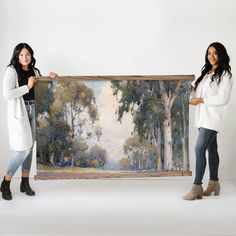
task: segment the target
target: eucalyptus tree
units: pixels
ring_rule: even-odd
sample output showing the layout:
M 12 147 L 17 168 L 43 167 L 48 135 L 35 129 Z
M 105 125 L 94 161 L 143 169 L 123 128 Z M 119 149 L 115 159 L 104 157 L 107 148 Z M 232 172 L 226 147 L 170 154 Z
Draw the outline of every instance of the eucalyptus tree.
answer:
M 118 119 L 120 122 L 125 112 L 129 112 L 133 115 L 134 131 L 138 133 L 140 139 L 146 139 L 155 145 L 156 151 L 156 168 L 158 171 L 163 169 L 166 170 L 173 170 L 173 150 L 172 143 L 173 139 L 172 134 L 172 120 L 174 119 L 174 115 L 172 111 L 174 104 L 180 91 L 185 92 L 187 91 L 188 87 L 182 85 L 183 81 L 144 80 L 143 80 L 130 80 L 126 81 L 112 81 L 113 94 L 117 96 L 119 104 L 117 111 Z

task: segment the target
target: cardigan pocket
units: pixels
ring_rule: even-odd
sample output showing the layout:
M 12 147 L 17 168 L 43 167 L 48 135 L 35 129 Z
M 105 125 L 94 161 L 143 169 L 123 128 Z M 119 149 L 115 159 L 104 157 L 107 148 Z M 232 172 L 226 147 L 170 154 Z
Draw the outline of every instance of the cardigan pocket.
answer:
M 26 116 L 23 116 L 19 118 L 14 118 L 14 127 L 16 132 L 26 132 L 27 130 L 28 124 L 28 120 Z

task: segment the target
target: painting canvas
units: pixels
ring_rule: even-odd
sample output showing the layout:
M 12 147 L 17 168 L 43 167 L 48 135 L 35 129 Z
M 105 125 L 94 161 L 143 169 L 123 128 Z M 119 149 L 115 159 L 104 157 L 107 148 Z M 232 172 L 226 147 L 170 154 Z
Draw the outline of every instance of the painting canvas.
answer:
M 96 76 L 92 77 L 86 76 L 66 76 L 51 80 L 46 77 L 39 77 L 39 81 L 35 87 L 37 128 L 36 142 L 37 146 L 36 156 L 37 160 L 37 179 L 99 178 L 143 177 L 191 175 L 189 168 L 189 149 L 188 145 L 189 135 L 189 107 L 188 103 L 190 87 L 190 83 L 193 78 L 190 74 L 183 76 Z

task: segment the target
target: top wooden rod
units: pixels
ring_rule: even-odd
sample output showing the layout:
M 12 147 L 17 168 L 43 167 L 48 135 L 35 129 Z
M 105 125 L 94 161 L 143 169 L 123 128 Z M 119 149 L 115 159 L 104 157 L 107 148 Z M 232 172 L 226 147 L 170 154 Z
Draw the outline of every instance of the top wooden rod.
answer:
M 39 81 L 48 81 L 53 80 L 57 81 L 59 80 L 63 81 L 76 80 L 83 80 L 81 81 L 88 80 L 94 81 L 113 80 L 192 80 L 194 79 L 194 75 L 131 75 L 111 76 L 107 75 L 109 76 L 59 76 L 54 79 L 49 78 L 51 77 L 45 76 L 41 76 L 37 77 Z

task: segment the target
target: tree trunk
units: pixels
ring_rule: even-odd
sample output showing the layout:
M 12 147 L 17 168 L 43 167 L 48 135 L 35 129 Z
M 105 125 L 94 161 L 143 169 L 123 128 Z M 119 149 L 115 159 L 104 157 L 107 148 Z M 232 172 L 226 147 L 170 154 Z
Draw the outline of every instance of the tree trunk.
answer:
M 166 117 L 163 124 L 164 130 L 163 135 L 164 133 L 164 170 L 172 170 L 173 168 L 173 159 L 172 142 L 172 138 L 171 121 L 171 111 L 169 110 L 165 110 L 165 117 Z
M 172 170 L 173 168 L 173 160 L 172 141 L 172 135 L 171 114 L 171 110 L 181 86 L 181 81 L 178 82 L 175 88 L 175 91 L 171 91 L 170 89 L 166 89 L 164 86 L 163 81 L 159 81 L 160 91 L 162 96 L 163 102 L 164 112 L 164 116 L 165 118 L 163 124 L 164 130 L 163 135 L 164 133 L 164 170 Z
M 185 137 L 180 139 L 183 141 L 182 142 L 182 146 L 184 147 L 182 149 L 183 153 L 183 170 L 189 170 L 188 153 L 187 155 L 187 152 L 186 141 Z
M 162 171 L 161 153 L 161 131 L 160 127 L 156 127 L 154 132 L 153 133 L 153 140 L 156 150 L 156 170 L 158 171 Z
M 182 100 L 181 98 L 182 104 L 182 109 L 183 125 L 183 129 L 181 141 L 182 141 L 182 145 L 183 159 L 183 170 L 187 170 L 189 169 L 189 165 L 187 149 L 186 142 L 186 137 L 187 129 L 185 117 L 186 116 L 185 111 L 183 95 L 182 96 Z

